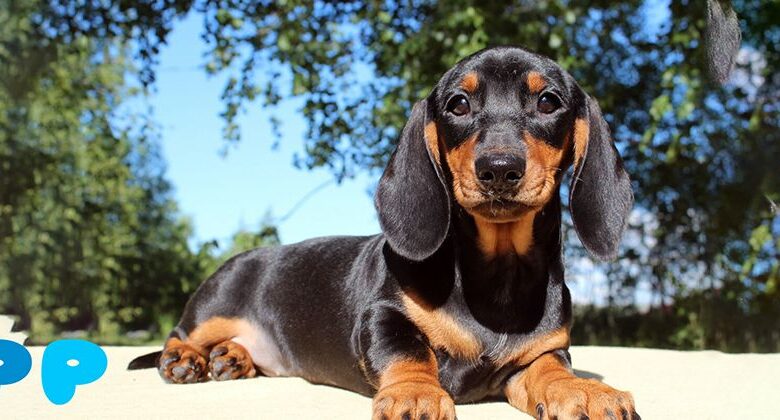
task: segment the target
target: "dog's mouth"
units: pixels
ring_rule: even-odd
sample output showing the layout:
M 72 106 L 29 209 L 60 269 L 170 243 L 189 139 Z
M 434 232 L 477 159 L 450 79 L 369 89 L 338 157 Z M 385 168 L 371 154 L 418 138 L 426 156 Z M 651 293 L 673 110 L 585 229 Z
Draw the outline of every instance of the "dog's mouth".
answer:
M 517 201 L 511 197 L 504 194 L 495 194 L 485 193 L 482 201 L 468 210 L 472 213 L 475 213 L 487 220 L 497 222 L 509 222 L 517 219 L 534 208 L 530 206 L 525 203 Z
M 506 188 L 485 188 L 476 182 L 463 182 L 456 178 L 453 189 L 456 199 L 461 206 L 470 214 L 492 222 L 499 223 L 511 222 L 519 219 L 529 212 L 538 210 L 544 206 L 554 192 L 555 180 L 553 176 L 547 177 L 529 177 L 518 185 Z

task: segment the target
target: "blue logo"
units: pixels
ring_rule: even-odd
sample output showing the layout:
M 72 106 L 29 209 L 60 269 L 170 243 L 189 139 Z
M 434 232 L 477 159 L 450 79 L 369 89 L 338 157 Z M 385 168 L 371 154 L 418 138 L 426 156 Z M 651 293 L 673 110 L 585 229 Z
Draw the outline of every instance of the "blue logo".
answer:
M 59 405 L 67 404 L 74 396 L 78 385 L 88 384 L 97 380 L 104 374 L 107 366 L 107 357 L 104 351 L 96 344 L 83 340 L 58 340 L 50 344 L 45 348 L 41 367 L 41 380 L 44 393 L 50 402 Z M 0 387 L 18 382 L 28 375 L 32 365 L 32 359 L 28 350 L 22 345 L 12 341 L 0 339 Z

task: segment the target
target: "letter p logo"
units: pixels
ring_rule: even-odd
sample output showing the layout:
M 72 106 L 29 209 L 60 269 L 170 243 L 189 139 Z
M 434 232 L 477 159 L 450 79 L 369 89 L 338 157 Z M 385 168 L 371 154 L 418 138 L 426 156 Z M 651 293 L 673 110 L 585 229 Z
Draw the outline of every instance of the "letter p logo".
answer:
M 23 346 L 12 341 L 0 339 L 0 385 L 7 385 L 15 383 L 21 380 L 27 375 L 31 368 L 32 362 L 30 354 Z
M 54 404 L 61 405 L 70 401 L 75 393 L 76 386 L 90 383 L 100 378 L 105 372 L 107 365 L 107 358 L 105 352 L 98 346 L 85 340 L 60 340 L 52 343 L 45 349 L 42 362 L 42 384 L 45 395 Z

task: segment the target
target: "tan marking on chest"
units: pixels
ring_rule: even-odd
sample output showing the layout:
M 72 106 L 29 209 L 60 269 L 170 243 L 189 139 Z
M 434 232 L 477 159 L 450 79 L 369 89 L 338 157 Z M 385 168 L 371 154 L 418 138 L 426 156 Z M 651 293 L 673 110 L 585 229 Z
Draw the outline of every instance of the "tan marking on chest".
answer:
M 528 73 L 526 81 L 528 89 L 531 94 L 537 94 L 541 92 L 547 85 L 546 81 L 540 73 L 533 71 Z
M 480 249 L 486 257 L 492 258 L 498 255 L 504 255 L 514 253 L 518 255 L 526 255 L 533 245 L 533 222 L 537 212 L 533 210 L 524 214 L 517 221 L 502 223 L 495 223 L 487 220 L 480 216 L 475 214 L 474 217 L 478 235 L 478 245 Z
M 404 291 L 400 294 L 408 317 L 425 335 L 433 348 L 443 349 L 451 355 L 469 360 L 476 360 L 482 352 L 482 345 L 474 334 L 468 330 L 451 315 L 440 308 L 434 308 L 415 293 L 410 291 Z
M 510 364 L 514 366 L 524 366 L 529 364 L 544 354 L 559 349 L 565 349 L 569 347 L 570 343 L 570 337 L 568 325 L 544 334 L 537 337 L 533 337 L 526 342 L 496 358 L 495 363 L 499 366 L 504 366 Z

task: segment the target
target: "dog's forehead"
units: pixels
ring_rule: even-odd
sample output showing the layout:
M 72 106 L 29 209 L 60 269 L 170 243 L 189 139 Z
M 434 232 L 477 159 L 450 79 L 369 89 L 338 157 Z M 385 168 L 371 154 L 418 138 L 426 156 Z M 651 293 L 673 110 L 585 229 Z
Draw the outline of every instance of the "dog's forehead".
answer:
M 462 60 L 454 66 L 442 80 L 445 88 L 458 85 L 466 74 L 473 74 L 484 82 L 514 83 L 524 81 L 529 72 L 536 72 L 546 79 L 557 84 L 566 85 L 566 73 L 557 63 L 546 57 L 518 47 L 495 47 L 478 52 Z

